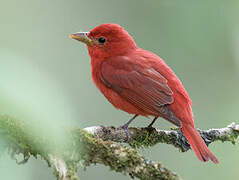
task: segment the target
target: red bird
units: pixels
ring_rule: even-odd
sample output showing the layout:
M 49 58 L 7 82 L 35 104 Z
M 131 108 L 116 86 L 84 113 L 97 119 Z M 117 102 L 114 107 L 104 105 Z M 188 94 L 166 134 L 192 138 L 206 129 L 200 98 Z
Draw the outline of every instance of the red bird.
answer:
M 148 127 L 151 127 L 157 118 L 161 117 L 180 127 L 184 135 L 190 144 L 198 159 L 204 162 L 210 160 L 217 164 L 219 163 L 216 157 L 208 148 L 194 126 L 194 122 L 192 108 L 191 110 L 192 103 L 181 82 L 170 68 L 160 57 L 153 53 L 140 48 L 136 44 L 131 36 L 123 28 L 116 24 L 103 24 L 96 27 L 89 32 L 81 32 L 70 35 L 71 37 L 86 44 L 91 58 L 92 76 L 94 82 L 98 88 L 113 106 L 135 116 L 122 127 L 127 129 L 130 122 L 139 115 L 146 116 L 151 116 L 155 117 Z

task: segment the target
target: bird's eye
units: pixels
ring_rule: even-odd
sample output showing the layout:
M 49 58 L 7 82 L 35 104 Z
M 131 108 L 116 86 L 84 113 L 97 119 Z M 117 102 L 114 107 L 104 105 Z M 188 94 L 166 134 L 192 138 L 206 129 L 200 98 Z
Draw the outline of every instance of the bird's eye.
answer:
M 106 41 L 107 40 L 103 37 L 100 37 L 98 40 L 98 41 L 100 44 L 104 44 Z

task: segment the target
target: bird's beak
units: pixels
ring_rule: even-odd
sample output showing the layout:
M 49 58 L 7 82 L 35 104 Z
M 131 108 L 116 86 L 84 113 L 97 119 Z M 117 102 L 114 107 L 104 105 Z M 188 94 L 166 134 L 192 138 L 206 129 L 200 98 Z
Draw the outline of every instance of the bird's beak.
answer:
M 94 43 L 92 39 L 91 39 L 87 36 L 88 32 L 78 32 L 70 35 L 71 38 L 82 42 L 90 46 L 93 46 Z

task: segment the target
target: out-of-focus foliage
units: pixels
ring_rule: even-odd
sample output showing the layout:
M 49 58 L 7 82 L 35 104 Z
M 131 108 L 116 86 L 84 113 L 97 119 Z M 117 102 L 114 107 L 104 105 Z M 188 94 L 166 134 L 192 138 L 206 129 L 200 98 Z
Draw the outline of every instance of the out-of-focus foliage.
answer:
M 33 1 L 27 0 L 1 0 L 0 12 L 0 113 L 9 114 L 18 119 L 34 120 L 36 125 L 46 130 L 42 133 L 51 132 L 53 136 L 62 140 L 59 134 L 61 128 L 70 128 L 76 126 L 84 127 L 101 124 L 106 125 L 121 125 L 129 119 L 129 115 L 114 109 L 97 90 L 91 81 L 90 72 L 90 60 L 85 47 L 77 42 L 69 39 L 69 34 L 80 30 L 86 31 L 100 24 L 110 22 L 117 23 L 125 27 L 134 38 L 139 46 L 158 54 L 170 65 L 182 81 L 193 101 L 196 126 L 201 128 L 222 127 L 234 121 L 238 121 L 239 91 L 238 79 L 239 75 L 239 26 L 238 22 L 239 2 L 231 0 L 227 1 L 215 0 L 211 1 L 143 0 L 125 0 L 99 1 L 89 0 L 55 1 L 37 0 Z M 220 161 L 219 166 L 211 163 L 200 163 L 192 152 L 182 153 L 173 148 L 166 145 L 158 145 L 142 152 L 147 158 L 160 161 L 165 165 L 179 173 L 183 178 L 196 180 L 205 179 L 236 179 L 238 170 L 236 164 L 239 160 L 238 151 L 239 145 L 233 146 L 229 143 L 221 144 L 216 143 L 209 148 L 215 153 Z M 45 163 L 31 159 L 26 165 L 20 166 L 3 154 L 0 161 L 1 177 L 6 180 L 25 179 L 23 180 L 54 179 L 52 173 L 47 167 Z M 130 178 L 110 171 L 106 167 L 96 166 L 80 172 L 79 176 L 83 179 L 95 179 L 99 177 L 106 179 L 128 179 Z M 145 126 L 150 121 L 146 118 L 140 118 L 131 126 Z M 160 119 L 156 125 L 162 128 L 169 128 L 170 124 Z

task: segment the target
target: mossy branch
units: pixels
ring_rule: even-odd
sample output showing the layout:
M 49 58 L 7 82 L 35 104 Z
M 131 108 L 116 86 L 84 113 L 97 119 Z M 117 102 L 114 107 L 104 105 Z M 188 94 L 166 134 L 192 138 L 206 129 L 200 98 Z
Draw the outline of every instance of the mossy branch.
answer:
M 133 147 L 133 148 L 148 147 L 152 146 L 159 143 L 163 143 L 170 144 L 174 146 L 180 150 L 180 151 L 185 152 L 190 149 L 190 145 L 182 133 L 180 129 L 165 130 L 161 130 L 153 128 L 129 128 L 129 137 L 125 130 L 121 128 L 98 126 L 91 127 L 85 128 L 86 131 L 93 135 L 106 141 L 122 142 L 127 143 Z M 239 135 L 239 124 L 232 123 L 225 128 L 202 130 L 198 129 L 201 136 L 204 140 L 207 145 L 215 141 L 222 141 L 220 142 L 228 141 L 234 144 Z
M 26 163 L 30 156 L 34 156 L 36 158 L 39 156 L 45 160 L 49 166 L 53 168 L 56 176 L 58 180 L 78 180 L 76 173 L 79 165 L 87 166 L 98 163 L 110 167 L 111 170 L 125 174 L 129 174 L 132 178 L 136 177 L 140 179 L 146 179 L 151 180 L 155 179 L 164 180 L 180 180 L 181 178 L 163 166 L 159 163 L 147 160 L 143 157 L 134 149 L 120 145 L 112 141 L 105 141 L 90 134 L 86 131 L 81 129 L 66 130 L 66 137 L 62 140 L 60 145 L 55 139 L 42 133 L 43 130 L 39 130 L 40 134 L 36 135 L 33 127 L 29 123 L 17 120 L 8 116 L 0 116 L 0 142 L 2 142 L 1 147 L 8 148 L 13 158 L 18 154 L 23 154 L 24 158 L 19 164 Z
M 58 180 L 77 180 L 78 178 L 76 174 L 79 164 L 85 167 L 97 163 L 110 167 L 111 170 L 125 174 L 129 174 L 132 178 L 136 177 L 140 179 L 179 180 L 182 179 L 159 163 L 148 160 L 141 156 L 135 149 L 118 144 L 117 142 L 124 142 L 129 144 L 133 147 L 146 147 L 151 146 L 157 143 L 164 143 L 171 144 L 183 151 L 187 151 L 190 147 L 180 130 L 173 130 L 167 131 L 143 128 L 129 128 L 130 139 L 126 134 L 124 129 L 119 128 L 98 126 L 86 128 L 83 130 L 79 128 L 76 128 L 72 130 L 61 130 L 65 132 L 65 138 L 58 143 L 54 137 L 53 138 L 44 134 L 41 129 L 36 133 L 31 123 L 17 120 L 8 116 L 0 116 L 0 145 L 1 149 L 8 148 L 13 159 L 18 154 L 23 154 L 24 158 L 19 164 L 26 163 L 30 156 L 34 156 L 36 158 L 39 156 L 45 160 L 49 166 L 53 168 L 56 176 Z M 229 141 L 234 143 L 239 134 L 239 125 L 232 124 L 227 127 L 220 129 L 213 129 L 200 132 L 207 144 L 217 140 L 224 141 Z

